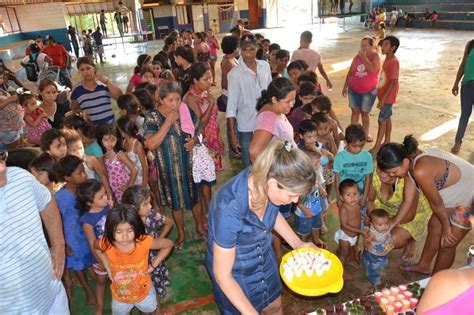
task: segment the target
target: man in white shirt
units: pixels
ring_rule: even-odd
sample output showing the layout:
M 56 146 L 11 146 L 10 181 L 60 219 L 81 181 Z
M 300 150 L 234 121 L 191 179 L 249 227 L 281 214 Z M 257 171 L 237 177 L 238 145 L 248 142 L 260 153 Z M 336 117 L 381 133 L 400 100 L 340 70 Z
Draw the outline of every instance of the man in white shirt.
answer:
M 312 33 L 309 31 L 304 31 L 300 36 L 300 47 L 294 51 L 291 58 L 291 62 L 298 60 L 304 60 L 309 66 L 308 70 L 316 72 L 317 68 L 321 74 L 326 81 L 327 87 L 328 89 L 332 89 L 332 83 L 324 69 L 323 64 L 322 58 L 319 52 L 310 48 L 310 45 L 312 41 Z
M 257 114 L 256 107 L 257 99 L 261 97 L 262 90 L 266 89 L 272 80 L 270 67 L 267 62 L 256 59 L 258 47 L 257 40 L 253 34 L 244 34 L 240 40 L 241 56 L 238 65 L 231 70 L 228 75 L 228 100 L 226 112 L 227 124 L 227 129 L 230 145 L 235 152 L 241 152 L 241 159 L 244 167 L 250 166 L 249 147 L 252 139 L 255 122 Z
M 30 50 L 31 54 L 23 58 L 22 62 L 21 60 L 21 64 L 24 68 L 30 59 L 30 55 L 34 61 L 36 57 L 36 61 L 39 71 L 41 71 L 53 64 L 53 62 L 51 58 L 47 55 L 45 53 L 41 53 L 40 50 L 39 46 L 36 44 L 31 44 L 30 46 Z M 35 54 L 37 54 L 37 58 L 36 56 Z

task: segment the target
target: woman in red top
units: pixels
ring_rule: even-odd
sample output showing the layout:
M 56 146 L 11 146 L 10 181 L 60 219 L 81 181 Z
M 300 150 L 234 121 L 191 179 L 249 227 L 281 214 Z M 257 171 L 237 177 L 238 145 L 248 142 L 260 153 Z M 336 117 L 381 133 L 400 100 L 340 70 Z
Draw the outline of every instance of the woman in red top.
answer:
M 348 96 L 349 102 L 352 112 L 351 119 L 351 123 L 358 123 L 360 115 L 362 118 L 362 122 L 368 141 L 371 142 L 373 138 L 369 135 L 370 119 L 370 113 L 377 96 L 377 92 L 378 76 L 381 64 L 380 59 L 375 49 L 374 40 L 372 37 L 364 37 L 361 41 L 361 48 L 359 52 L 354 58 L 347 74 L 342 93 L 344 97 Z

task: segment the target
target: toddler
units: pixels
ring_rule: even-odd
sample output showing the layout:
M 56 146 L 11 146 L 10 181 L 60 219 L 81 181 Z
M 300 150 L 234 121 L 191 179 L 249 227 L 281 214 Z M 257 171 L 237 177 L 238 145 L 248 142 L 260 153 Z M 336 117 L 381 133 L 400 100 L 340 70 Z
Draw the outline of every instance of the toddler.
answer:
M 335 241 L 339 244 L 338 249 L 340 255 L 340 259 L 343 264 L 348 264 L 357 269 L 360 268 L 355 260 L 349 260 L 350 257 L 356 257 L 356 248 L 358 241 L 358 235 L 368 233 L 360 228 L 361 222 L 359 199 L 359 192 L 357 184 L 353 179 L 346 179 L 339 184 L 339 195 L 340 205 L 339 209 L 340 229 L 335 234 Z M 345 277 L 348 280 L 352 278 L 346 274 Z
M 19 101 L 20 105 L 24 108 L 24 120 L 26 124 L 27 128 L 27 136 L 28 142 L 34 145 L 39 145 L 42 134 L 46 131 L 52 128 L 50 123 L 48 122 L 48 118 L 43 109 L 39 107 L 38 102 L 34 94 L 28 93 L 24 93 L 19 96 Z
M 389 229 L 390 225 L 390 218 L 388 213 L 382 209 L 375 209 L 369 214 L 370 222 L 370 227 L 368 232 L 365 237 L 364 242 L 363 263 L 366 276 L 369 282 L 377 289 L 376 286 L 380 284 L 381 274 L 387 265 L 388 263 L 388 253 L 394 248 L 391 234 Z

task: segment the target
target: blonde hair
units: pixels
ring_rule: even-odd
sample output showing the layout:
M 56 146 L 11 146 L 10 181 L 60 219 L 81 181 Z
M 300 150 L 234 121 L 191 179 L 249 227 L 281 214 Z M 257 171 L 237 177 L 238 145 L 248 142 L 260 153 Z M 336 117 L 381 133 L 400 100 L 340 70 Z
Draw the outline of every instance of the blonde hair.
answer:
M 311 159 L 319 159 L 322 157 L 322 153 L 320 149 L 315 146 L 308 147 L 306 146 L 301 149 L 302 153 L 303 152 Z
M 265 207 L 268 198 L 267 194 L 268 190 L 268 180 L 272 178 L 276 180 L 281 188 L 290 192 L 300 194 L 307 194 L 313 186 L 315 181 L 315 174 L 310 160 L 307 155 L 297 148 L 292 147 L 290 143 L 279 140 L 273 140 L 267 147 L 257 158 L 250 171 L 250 176 L 253 178 L 251 183 L 256 192 L 250 196 L 250 200 L 252 207 L 258 208 Z

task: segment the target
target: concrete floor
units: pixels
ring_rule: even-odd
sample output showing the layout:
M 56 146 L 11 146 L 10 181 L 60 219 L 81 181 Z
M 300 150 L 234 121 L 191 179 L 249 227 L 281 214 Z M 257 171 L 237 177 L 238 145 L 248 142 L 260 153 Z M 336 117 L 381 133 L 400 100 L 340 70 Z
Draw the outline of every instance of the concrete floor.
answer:
M 398 29 L 393 33 L 400 38 L 401 46 L 397 53 L 401 68 L 400 77 L 400 92 L 397 106 L 394 108 L 392 141 L 401 141 L 406 134 L 413 134 L 419 139 L 422 147 L 438 147 L 448 150 L 452 146 L 460 110 L 459 98 L 452 95 L 451 90 L 466 42 L 472 38 L 472 32 L 436 30 L 410 30 Z M 348 68 L 353 57 L 358 52 L 360 39 L 366 35 L 373 35 L 372 31 L 356 30 L 344 32 L 335 24 L 318 24 L 291 28 L 259 30 L 263 35 L 291 52 L 298 47 L 300 32 L 310 29 L 313 33 L 313 48 L 319 50 L 323 58 L 325 67 L 334 85 L 332 91 L 323 90 L 331 99 L 335 110 L 343 125 L 347 125 L 351 119 L 347 99 L 342 98 L 341 91 Z M 163 300 L 164 311 L 169 314 L 218 314 L 217 310 L 211 299 L 212 290 L 202 265 L 206 246 L 194 236 L 193 221 L 190 214 L 186 218 L 188 238 L 184 251 L 173 253 L 168 262 L 172 282 L 168 297 Z M 154 41 L 142 44 L 119 44 L 106 47 L 107 64 L 98 66 L 98 71 L 108 76 L 124 89 L 133 70 L 137 56 L 142 53 L 156 54 L 162 46 L 162 41 Z M 287 291 L 283 295 L 285 314 L 299 314 L 303 311 L 327 304 L 350 300 L 369 288 L 360 270 L 360 277 L 345 285 L 340 294 L 313 299 L 298 297 Z M 391 256 L 391 263 L 388 270 L 387 285 L 410 282 L 422 277 L 398 271 L 400 251 L 395 251 Z M 474 164 L 474 127 L 471 122 L 467 130 L 460 156 Z M 226 160 L 225 170 L 219 174 L 217 188 L 240 170 L 240 162 Z M 474 242 L 474 237 L 470 233 L 460 245 L 454 267 L 465 266 L 467 247 Z M 93 310 L 82 307 L 82 291 L 78 289 L 74 303 L 74 314 L 90 314 Z M 330 215 L 330 229 L 333 233 L 338 224 L 336 215 Z M 376 118 L 379 112 L 375 110 L 372 118 L 371 133 L 376 134 Z M 325 236 L 331 249 L 335 251 L 336 245 L 330 236 Z M 225 130 L 223 114 L 220 114 L 221 130 Z M 214 87 L 213 93 L 219 96 L 220 90 Z M 420 255 L 422 243 L 417 248 Z

